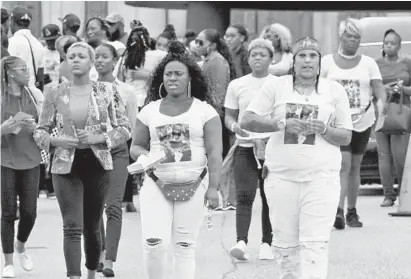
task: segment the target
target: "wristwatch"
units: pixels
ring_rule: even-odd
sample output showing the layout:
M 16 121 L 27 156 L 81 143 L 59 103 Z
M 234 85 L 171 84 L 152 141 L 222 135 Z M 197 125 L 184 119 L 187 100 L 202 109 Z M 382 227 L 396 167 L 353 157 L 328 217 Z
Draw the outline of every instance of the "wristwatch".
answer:
M 286 125 L 286 120 L 285 118 L 280 120 L 277 123 L 277 127 L 278 131 L 285 131 Z

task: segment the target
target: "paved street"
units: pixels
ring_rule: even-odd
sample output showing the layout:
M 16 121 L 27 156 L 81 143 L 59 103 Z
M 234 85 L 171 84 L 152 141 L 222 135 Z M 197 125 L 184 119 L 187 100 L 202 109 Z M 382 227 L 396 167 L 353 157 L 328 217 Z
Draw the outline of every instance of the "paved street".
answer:
M 349 228 L 344 231 L 334 231 L 331 238 L 329 279 L 411 279 L 410 253 L 411 241 L 411 218 L 402 217 L 390 217 L 387 213 L 397 210 L 394 208 L 381 208 L 379 204 L 383 198 L 379 196 L 363 196 L 359 198 L 358 211 L 365 226 L 361 229 L 355 229 Z M 261 205 L 258 198 L 254 208 L 254 216 L 251 227 L 249 244 L 251 260 L 245 263 L 235 263 L 228 255 L 228 250 L 235 242 L 235 215 L 233 211 L 222 213 L 217 213 L 213 216 L 214 230 L 208 232 L 203 226 L 199 239 L 197 253 L 197 279 L 266 279 L 277 278 L 278 270 L 276 264 L 272 261 L 259 261 L 257 257 L 261 237 L 260 218 Z M 34 278 L 49 279 L 65 278 L 65 268 L 62 245 L 62 223 L 56 200 L 48 200 L 41 197 L 38 208 L 38 218 L 33 232 L 28 244 L 28 250 L 35 263 L 35 269 L 31 273 L 25 272 L 16 263 L 17 278 Z M 118 262 L 115 266 L 116 278 L 129 279 L 144 278 L 142 263 L 142 250 L 139 213 L 124 213 L 123 232 L 119 250 Z

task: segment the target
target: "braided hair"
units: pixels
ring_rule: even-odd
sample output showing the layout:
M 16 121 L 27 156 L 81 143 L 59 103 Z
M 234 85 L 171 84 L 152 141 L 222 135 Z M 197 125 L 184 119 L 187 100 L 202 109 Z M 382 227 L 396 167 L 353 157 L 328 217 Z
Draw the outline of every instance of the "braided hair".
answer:
M 207 78 L 203 74 L 201 69 L 195 61 L 191 57 L 187 51 L 184 44 L 178 41 L 172 41 L 169 45 L 168 54 L 159 64 L 154 71 L 151 78 L 148 82 L 147 97 L 145 101 L 145 105 L 151 102 L 161 99 L 159 95 L 160 89 L 161 86 L 161 95 L 166 97 L 167 93 L 163 85 L 163 78 L 166 65 L 173 61 L 177 61 L 183 64 L 188 68 L 188 72 L 191 79 L 191 96 L 209 104 L 221 114 L 221 110 L 217 105 L 217 100 L 213 92 L 212 87 Z
M 218 31 L 214 29 L 206 29 L 203 31 L 206 37 L 206 39 L 212 43 L 215 43 L 217 47 L 217 51 L 223 56 L 228 63 L 229 64 L 230 76 L 230 81 L 231 81 L 236 78 L 236 72 L 229 49 L 224 40 Z
M 144 27 L 140 21 L 138 21 L 136 26 L 130 33 L 127 43 L 126 47 L 126 51 L 124 52 L 123 56 L 127 55 L 126 56 L 124 64 L 128 69 L 133 69 L 139 68 L 144 65 L 145 61 L 145 52 L 150 49 L 150 36 L 148 30 Z

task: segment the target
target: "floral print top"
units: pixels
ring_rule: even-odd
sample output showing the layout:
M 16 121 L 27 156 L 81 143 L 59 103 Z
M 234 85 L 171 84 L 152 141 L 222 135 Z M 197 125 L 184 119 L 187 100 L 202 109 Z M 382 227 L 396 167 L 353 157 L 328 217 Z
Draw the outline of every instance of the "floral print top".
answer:
M 109 84 L 102 82 L 93 82 L 91 96 L 88 107 L 88 111 L 85 130 L 95 134 L 104 134 L 106 139 L 106 143 L 89 145 L 98 160 L 105 170 L 113 170 L 113 163 L 110 151 L 131 138 L 131 132 L 129 120 L 125 113 L 125 108 L 118 91 L 109 90 Z M 75 148 L 51 147 L 50 142 L 52 128 L 56 127 L 58 131 L 58 136 L 76 136 L 76 130 L 70 112 L 70 92 L 71 82 L 66 82 L 53 87 L 50 91 L 45 94 L 42 113 L 40 117 L 38 125 L 34 134 L 34 138 L 38 146 L 48 152 L 54 152 L 51 173 L 58 174 L 70 174 L 75 152 Z

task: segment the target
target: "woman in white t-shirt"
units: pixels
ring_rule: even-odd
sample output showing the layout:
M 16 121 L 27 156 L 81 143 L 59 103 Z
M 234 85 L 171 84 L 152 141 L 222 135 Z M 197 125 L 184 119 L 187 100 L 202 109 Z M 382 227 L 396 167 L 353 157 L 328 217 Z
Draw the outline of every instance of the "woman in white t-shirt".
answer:
M 321 63 L 321 76 L 338 82 L 343 85 L 349 100 L 353 127 L 352 139 L 349 145 L 341 147 L 343 159 L 341 173 L 341 188 L 340 201 L 334 226 L 337 229 L 344 229 L 346 224 L 351 227 L 362 227 L 363 223 L 359 221 L 359 217 L 356 210 L 356 206 L 360 181 L 360 170 L 361 162 L 367 146 L 375 119 L 375 115 L 373 99 L 377 98 L 385 102 L 386 96 L 378 66 L 373 58 L 357 54 L 361 39 L 361 32 L 359 22 L 354 19 L 347 19 L 341 23 L 339 28 L 340 42 L 338 53 L 324 56 Z M 344 219 L 344 205 L 347 196 L 347 213 Z
M 140 108 L 143 106 L 146 95 L 146 84 L 150 77 L 150 74 L 165 56 L 166 56 L 167 52 L 160 50 L 151 50 L 149 45 L 150 43 L 150 37 L 147 29 L 139 21 L 137 25 L 130 33 L 126 50 L 118 63 L 114 71 L 114 75 L 118 77 L 118 79 L 136 88 L 136 92 L 138 100 L 138 107 Z
M 275 246 L 280 267 L 280 278 L 314 278 L 327 279 L 328 245 L 340 193 L 339 172 L 341 165 L 341 156 L 340 147 L 349 143 L 352 129 L 348 101 L 342 86 L 335 81 L 319 78 L 319 69 L 321 56 L 320 47 L 317 41 L 310 38 L 298 40 L 294 49 L 294 57 L 293 74 L 267 80 L 257 96 L 248 107 L 242 119 L 241 128 L 260 133 L 273 132 L 266 146 L 265 163 L 268 175 L 265 179 L 265 189 L 269 202 L 271 219 L 274 235 L 273 245 Z
M 173 266 L 173 279 L 195 279 L 195 247 L 198 234 L 204 219 L 204 195 L 212 207 L 218 206 L 217 186 L 220 178 L 222 160 L 221 121 L 216 109 L 216 103 L 210 87 L 196 62 L 191 59 L 182 43 L 175 41 L 169 44 L 169 53 L 154 71 L 145 105 L 138 115 L 130 155 L 135 159 L 141 155 L 156 154 L 163 151 L 167 157 L 153 170 L 147 170 L 140 195 L 140 206 L 142 234 L 144 245 L 144 264 L 149 279 L 168 279 L 167 255 L 169 244 L 173 244 L 174 265 Z
M 292 36 L 290 30 L 286 26 L 276 23 L 265 27 L 261 33 L 260 37 L 271 41 L 275 51 L 271 64 L 268 70 L 270 74 L 277 76 L 287 75 L 292 67 L 293 59 L 292 48 L 291 50 Z
M 239 123 L 247 107 L 252 100 L 257 97 L 257 93 L 267 80 L 277 78 L 268 74 L 268 68 L 271 63 L 274 53 L 274 49 L 270 41 L 262 39 L 256 39 L 251 42 L 248 47 L 248 63 L 251 67 L 252 73 L 234 80 L 229 84 L 225 100 L 225 123 L 226 127 L 236 134 L 236 141 L 223 162 L 222 177 L 221 185 L 223 189 L 230 189 L 229 183 L 235 183 L 236 209 L 236 222 L 237 244 L 230 250 L 230 255 L 239 260 L 247 260 L 246 249 L 248 241 L 248 233 L 251 221 L 253 204 L 256 194 L 257 188 L 259 187 L 263 206 L 262 209 L 262 231 L 263 235 L 259 258 L 271 260 L 274 258 L 271 248 L 272 238 L 272 230 L 269 215 L 269 210 L 266 197 L 264 191 L 264 186 L 261 174 L 264 157 L 264 148 L 266 140 L 271 135 L 269 134 L 256 134 L 242 130 Z

